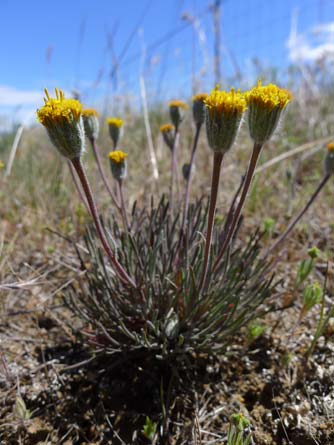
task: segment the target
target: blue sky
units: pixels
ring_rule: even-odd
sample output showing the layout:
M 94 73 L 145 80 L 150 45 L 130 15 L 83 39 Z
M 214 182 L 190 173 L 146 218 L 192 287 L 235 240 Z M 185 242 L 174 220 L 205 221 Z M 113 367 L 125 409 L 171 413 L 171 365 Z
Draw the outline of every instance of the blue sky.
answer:
M 192 72 L 196 73 L 199 88 L 207 90 L 213 86 L 213 22 L 209 6 L 214 0 L 59 0 L 52 2 L 37 0 L 0 0 L 0 38 L 2 43 L 0 47 L 1 68 L 0 73 L 0 115 L 9 115 L 13 119 L 27 119 L 39 103 L 44 85 L 51 89 L 57 86 L 69 92 L 75 89 L 79 90 L 86 104 L 100 107 L 113 106 L 113 97 L 128 94 L 138 103 L 140 73 L 144 73 L 150 100 L 168 100 L 174 97 L 188 98 L 192 93 Z M 309 63 L 320 55 L 323 49 L 334 52 L 334 0 L 223 0 L 221 14 L 221 69 L 223 83 L 240 71 L 243 80 L 250 80 L 256 71 L 252 60 L 257 57 L 261 69 L 276 67 L 283 71 L 292 62 Z M 119 66 L 112 80 L 110 74 L 113 69 L 113 59 L 119 59 Z

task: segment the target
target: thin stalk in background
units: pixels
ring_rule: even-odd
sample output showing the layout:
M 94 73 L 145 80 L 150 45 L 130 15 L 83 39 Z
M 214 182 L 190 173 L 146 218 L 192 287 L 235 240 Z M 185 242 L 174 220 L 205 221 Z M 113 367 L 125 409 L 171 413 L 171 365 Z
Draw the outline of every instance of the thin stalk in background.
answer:
M 196 125 L 196 129 L 194 141 L 191 156 L 189 167 L 188 177 L 187 177 L 185 193 L 184 198 L 184 206 L 183 219 L 181 229 L 181 233 L 183 233 L 185 229 L 185 227 L 187 223 L 187 219 L 189 203 L 190 185 L 191 180 L 194 161 L 200 133 L 201 128 L 202 124 L 201 123 Z
M 122 281 L 132 287 L 137 288 L 136 284 L 132 278 L 128 274 L 124 269 L 115 256 L 110 247 L 98 216 L 97 209 L 95 203 L 88 180 L 80 159 L 79 156 L 75 158 L 71 159 L 72 164 L 77 173 L 84 191 L 96 229 L 102 244 L 117 274 Z
M 170 193 L 169 199 L 170 207 L 170 211 L 171 215 L 173 215 L 174 205 L 174 185 L 177 167 L 176 160 L 177 159 L 176 154 L 178 144 L 179 136 L 179 131 L 178 126 L 175 126 L 175 130 L 173 144 L 172 150 L 171 171 Z
M 127 212 L 125 199 L 124 192 L 124 188 L 123 181 L 124 180 L 120 179 L 116 182 L 118 182 L 119 194 L 121 202 L 121 207 L 123 223 L 124 228 L 125 232 L 128 232 L 130 227 Z
M 198 292 L 200 292 L 204 285 L 207 273 L 211 246 L 214 221 L 218 191 L 221 167 L 224 155 L 224 153 L 218 152 L 214 152 L 213 167 L 211 187 L 210 203 L 208 217 L 208 223 L 204 256 L 204 259 L 201 277 L 198 289 Z
M 213 266 L 213 271 L 215 271 L 223 257 L 236 229 L 240 216 L 242 210 L 249 190 L 254 173 L 261 150 L 263 145 L 254 142 L 254 147 L 247 171 L 244 184 L 238 205 L 233 215 L 232 221 L 217 258 L 216 259 Z
M 121 207 L 117 198 L 116 198 L 114 193 L 111 188 L 103 170 L 101 163 L 97 145 L 95 140 L 94 139 L 90 139 L 90 141 L 94 155 L 98 168 L 100 174 L 104 184 L 114 204 L 119 211 L 121 211 Z
M 269 248 L 264 257 L 265 258 L 275 250 L 278 246 L 280 244 L 286 239 L 295 226 L 300 220 L 310 207 L 326 184 L 330 178 L 329 174 L 325 175 L 316 189 L 304 207 L 295 217 L 290 223 L 286 229 L 270 248 Z

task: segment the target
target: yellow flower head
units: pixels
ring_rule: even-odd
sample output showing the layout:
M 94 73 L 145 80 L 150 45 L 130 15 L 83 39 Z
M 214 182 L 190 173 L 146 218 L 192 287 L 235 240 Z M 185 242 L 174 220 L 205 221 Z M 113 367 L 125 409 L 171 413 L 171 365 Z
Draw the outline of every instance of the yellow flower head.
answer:
M 109 126 L 120 128 L 123 126 L 123 120 L 119 118 L 113 117 L 109 118 L 106 121 Z
M 95 109 L 91 108 L 86 108 L 84 109 L 83 109 L 82 113 L 83 117 L 88 117 L 93 116 L 98 117 L 99 115 L 99 114 Z
M 334 142 L 331 142 L 327 144 L 327 148 L 328 152 L 334 152 Z
M 69 159 L 80 157 L 84 149 L 85 136 L 82 118 L 82 112 L 83 106 L 78 100 L 72 99 L 66 99 L 62 90 L 55 89 L 56 98 L 51 98 L 46 88 L 45 93 L 44 106 L 37 110 L 37 119 L 46 129 L 51 140 L 54 145 L 62 155 Z
M 163 133 L 174 131 L 174 126 L 171 124 L 165 124 L 161 126 L 160 127 L 160 132 Z
M 266 86 L 263 86 L 261 80 L 258 80 L 257 86 L 255 87 L 245 94 L 246 99 L 248 104 L 252 103 L 264 108 L 270 111 L 274 110 L 275 108 L 284 109 L 291 100 L 292 99 L 292 95 L 288 90 L 279 88 L 279 87 L 273 84 L 270 84 Z
M 196 125 L 196 126 L 200 126 L 204 123 L 205 117 L 205 101 L 208 96 L 208 94 L 204 93 L 200 93 L 192 97 L 193 103 L 192 109 L 193 113 L 193 118 Z
M 282 113 L 292 98 L 291 94 L 288 90 L 282 89 L 272 83 L 264 87 L 259 79 L 256 87 L 245 94 L 248 106 L 248 123 L 250 134 L 254 142 L 261 145 L 268 141 L 276 129 Z
M 184 102 L 179 100 L 173 100 L 169 102 L 169 107 L 177 107 L 183 109 L 188 109 L 188 105 Z
M 4 168 L 5 166 L 5 165 L 0 159 L 0 169 Z
M 204 101 L 206 114 L 206 126 L 209 145 L 216 152 L 225 152 L 229 150 L 233 144 L 240 127 L 242 116 L 246 108 L 246 101 L 244 96 L 240 91 L 236 91 L 232 88 L 230 92 L 222 91 L 221 92 L 217 86 Z
M 192 102 L 198 101 L 203 102 L 208 96 L 208 94 L 206 93 L 199 93 L 195 95 L 194 95 L 192 99 L 194 101 Z
M 239 91 L 241 90 L 236 91 L 233 87 L 230 92 L 220 91 L 218 85 L 207 97 L 204 101 L 205 104 L 208 109 L 211 116 L 215 114 L 221 114 L 228 115 L 236 113 L 242 114 L 246 109 L 246 102 L 245 95 Z
M 62 123 L 65 121 L 69 122 L 73 121 L 78 121 L 81 116 L 83 107 L 81 103 L 77 100 L 73 99 L 66 99 L 62 90 L 58 90 L 57 87 L 55 90 L 56 98 L 51 98 L 49 94 L 47 89 L 43 90 L 45 91 L 46 98 L 44 98 L 45 105 L 37 110 L 37 118 L 39 122 L 43 125 L 47 127 L 56 123 Z
M 128 155 L 122 151 L 120 150 L 114 150 L 116 151 L 111 151 L 108 155 L 109 159 L 114 163 L 119 164 L 124 163 L 124 162 Z
M 169 107 L 170 117 L 172 122 L 176 128 L 178 128 L 184 118 L 184 112 L 187 108 L 188 110 L 188 105 L 185 103 L 179 100 L 174 100 L 170 102 L 169 103 Z

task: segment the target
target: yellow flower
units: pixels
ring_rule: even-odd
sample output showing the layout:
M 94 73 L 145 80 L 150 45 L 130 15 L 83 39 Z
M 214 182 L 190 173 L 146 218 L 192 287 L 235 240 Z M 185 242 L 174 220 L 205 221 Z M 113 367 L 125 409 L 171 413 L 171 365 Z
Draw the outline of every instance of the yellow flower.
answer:
M 85 108 L 82 113 L 85 131 L 86 135 L 91 142 L 93 142 L 97 140 L 99 133 L 99 123 L 98 116 L 99 116 L 98 112 L 94 109 L 90 108 Z
M 235 91 L 233 87 L 230 92 L 220 91 L 217 86 L 211 93 L 204 101 L 206 106 L 208 109 L 211 116 L 218 114 L 231 115 L 235 113 L 243 113 L 246 109 L 246 102 L 245 95 L 239 91 Z
M 263 86 L 261 80 L 258 80 L 257 86 L 245 93 L 245 96 L 248 104 L 256 104 L 261 107 L 265 108 L 266 110 L 271 111 L 278 107 L 281 110 L 285 108 L 292 98 L 292 94 L 288 90 L 279 88 L 279 87 L 273 84 L 270 84 L 266 86 Z
M 109 118 L 108 117 L 106 121 L 109 126 L 118 127 L 116 128 L 121 128 L 123 125 L 123 120 L 119 118 L 113 117 Z
M 37 110 L 37 118 L 40 123 L 46 127 L 54 125 L 54 123 L 62 123 L 65 121 L 70 122 L 73 120 L 78 121 L 82 113 L 83 106 L 78 100 L 72 99 L 66 99 L 62 90 L 58 90 L 57 87 L 55 90 L 56 98 L 52 98 L 50 97 L 47 89 L 43 90 L 45 91 L 46 98 L 43 99 L 45 103 L 43 107 Z
M 193 114 L 193 118 L 196 125 L 202 125 L 205 119 L 205 102 L 204 102 L 208 96 L 208 94 L 204 93 L 200 93 L 192 97 L 193 102 L 193 106 L 192 108 Z
M 184 102 L 179 100 L 173 100 L 169 102 L 169 107 L 176 107 L 184 109 L 188 109 L 188 105 Z
M 174 100 L 169 102 L 169 107 L 170 117 L 172 122 L 177 129 L 179 125 L 180 125 L 184 118 L 184 112 L 187 108 L 188 110 L 188 105 L 185 103 L 179 100 Z
M 206 113 L 206 126 L 209 145 L 216 152 L 225 152 L 230 149 L 234 142 L 237 134 L 240 127 L 242 116 L 246 108 L 246 101 L 244 95 L 240 91 L 236 91 L 232 88 L 230 92 L 220 91 L 217 86 L 204 101 Z
M 160 126 L 160 132 L 162 133 L 169 132 L 174 130 L 174 126 L 171 124 L 165 124 Z
M 203 102 L 208 96 L 208 94 L 206 93 L 199 93 L 195 95 L 194 95 L 192 99 L 194 103 L 194 101 L 199 101 Z
M 5 166 L 5 165 L 0 159 L 0 169 L 4 168 Z
M 111 171 L 113 176 L 117 181 L 121 181 L 125 179 L 127 175 L 127 164 L 126 159 L 128 155 L 122 151 L 118 150 L 114 150 L 116 151 L 111 151 L 108 155 L 110 162 Z
M 264 87 L 259 79 L 257 86 L 245 94 L 248 106 L 248 124 L 251 136 L 254 142 L 261 145 L 270 139 L 277 126 L 283 110 L 284 110 L 293 97 L 288 90 L 282 89 L 272 83 Z
M 128 155 L 122 151 L 118 150 L 114 150 L 116 151 L 111 151 L 108 155 L 109 159 L 113 162 L 117 164 L 123 163 L 127 157 Z
M 82 112 L 83 106 L 78 100 L 72 99 L 66 99 L 62 90 L 55 89 L 56 98 L 51 98 L 46 88 L 45 93 L 44 106 L 37 110 L 37 119 L 46 129 L 51 140 L 54 145 L 62 155 L 69 159 L 80 157 L 84 149 L 84 128 L 82 118 Z
M 82 115 L 85 116 L 93 116 L 98 117 L 99 115 L 99 114 L 95 109 L 91 108 L 85 108 L 84 110 L 83 108 Z
M 327 144 L 327 148 L 328 152 L 334 152 L 334 142 L 331 142 Z

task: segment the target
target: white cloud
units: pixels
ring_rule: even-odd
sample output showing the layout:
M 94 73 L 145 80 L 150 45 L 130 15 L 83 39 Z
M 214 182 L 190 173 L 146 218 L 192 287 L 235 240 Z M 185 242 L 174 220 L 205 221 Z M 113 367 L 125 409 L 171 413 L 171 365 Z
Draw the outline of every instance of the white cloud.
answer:
M 0 106 L 14 106 L 33 105 L 41 103 L 43 96 L 43 91 L 26 90 L 20 90 L 14 87 L 4 85 L 0 85 Z
M 286 45 L 287 45 L 290 60 L 297 63 L 306 62 L 315 62 L 325 58 L 332 60 L 334 60 L 334 22 L 324 23 L 313 28 L 304 33 L 298 33 L 297 29 L 298 19 L 298 12 L 295 10 L 292 19 L 290 34 Z

